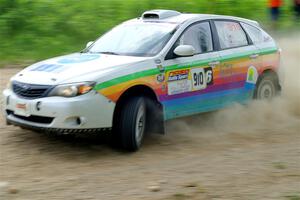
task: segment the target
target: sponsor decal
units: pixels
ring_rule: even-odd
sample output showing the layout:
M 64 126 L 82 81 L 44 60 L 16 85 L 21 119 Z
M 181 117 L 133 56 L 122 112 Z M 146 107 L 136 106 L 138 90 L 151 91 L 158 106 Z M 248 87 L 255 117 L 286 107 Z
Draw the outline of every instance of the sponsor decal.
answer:
M 164 72 L 165 70 L 165 69 L 161 64 L 157 64 L 157 68 L 158 68 L 160 72 Z
M 191 91 L 192 88 L 191 81 L 189 78 L 189 69 L 181 69 L 183 70 L 178 70 L 169 72 L 168 79 L 168 95 L 173 95 Z
M 65 57 L 59 60 L 58 59 L 58 63 L 63 64 L 72 64 L 86 62 L 94 60 L 99 58 L 101 56 L 97 54 L 81 54 L 79 55 L 73 55 Z
M 248 69 L 246 82 L 249 83 L 256 84 L 256 82 L 258 78 L 258 73 L 255 67 L 254 66 L 250 66 Z
M 64 71 L 70 68 L 71 67 L 67 64 L 73 64 L 91 61 L 99 58 L 101 56 L 99 55 L 87 55 L 84 54 L 80 55 L 75 55 L 67 56 L 57 61 L 58 64 L 42 64 L 30 70 L 33 71 L 38 71 L 55 73 L 59 73 Z
M 223 63 L 225 64 L 221 64 L 220 67 L 220 75 L 223 77 L 232 76 L 233 72 L 233 65 L 230 63 Z
M 43 64 L 41 65 L 40 65 L 30 70 L 31 71 L 40 71 L 44 72 L 59 73 L 63 71 L 64 71 L 70 67 L 62 65 L 54 64 Z
M 163 82 L 165 79 L 165 75 L 163 74 L 158 74 L 157 77 L 156 77 L 158 82 Z
M 26 106 L 27 108 L 26 104 L 22 104 L 18 103 L 17 105 L 16 103 L 16 108 L 26 110 Z
M 163 83 L 161 87 L 162 91 L 165 91 L 166 89 L 166 85 L 164 84 Z
M 30 104 L 28 104 L 24 102 L 21 100 L 22 101 L 18 100 L 17 99 L 15 106 L 15 108 L 14 112 L 16 115 L 25 116 L 27 117 L 30 116 Z
M 173 81 L 177 81 L 181 80 L 188 79 L 189 71 L 189 69 L 185 69 L 183 70 L 172 71 L 169 73 L 168 80 L 169 82 Z
M 168 84 L 168 95 L 173 95 L 182 93 L 191 91 L 192 89 L 191 81 L 187 79 L 185 79 L 183 80 L 176 81 L 170 82 Z

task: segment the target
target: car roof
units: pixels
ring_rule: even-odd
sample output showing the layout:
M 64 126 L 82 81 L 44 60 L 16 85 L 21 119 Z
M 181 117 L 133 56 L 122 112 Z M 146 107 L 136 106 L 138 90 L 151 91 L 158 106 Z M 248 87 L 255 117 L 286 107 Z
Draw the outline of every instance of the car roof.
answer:
M 198 14 L 186 13 L 182 13 L 172 10 L 151 10 L 143 13 L 141 17 L 127 21 L 127 23 L 138 22 L 151 22 L 170 23 L 181 24 L 188 21 L 201 20 L 216 19 L 220 19 L 235 20 L 243 22 L 254 25 L 255 26 L 259 26 L 259 23 L 253 20 L 243 18 L 239 17 L 222 15 L 206 14 Z M 145 14 L 152 14 L 162 16 L 161 18 L 145 18 Z

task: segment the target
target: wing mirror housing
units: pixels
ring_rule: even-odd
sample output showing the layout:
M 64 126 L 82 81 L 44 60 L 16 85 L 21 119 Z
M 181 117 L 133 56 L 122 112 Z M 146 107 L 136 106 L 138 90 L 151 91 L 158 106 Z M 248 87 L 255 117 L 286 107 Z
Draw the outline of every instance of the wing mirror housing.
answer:
M 193 56 L 195 53 L 195 48 L 193 46 L 189 45 L 180 45 L 176 47 L 174 51 L 174 54 L 181 57 L 186 57 Z
M 95 41 L 90 41 L 86 44 L 86 48 L 87 48 L 93 44 L 94 42 Z

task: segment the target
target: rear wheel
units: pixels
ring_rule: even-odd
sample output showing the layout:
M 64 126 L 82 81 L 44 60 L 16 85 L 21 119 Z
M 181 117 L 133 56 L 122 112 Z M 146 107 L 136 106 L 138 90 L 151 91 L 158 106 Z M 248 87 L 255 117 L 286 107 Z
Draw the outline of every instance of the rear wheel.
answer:
M 135 151 L 139 149 L 142 143 L 143 138 L 145 133 L 146 125 L 146 111 L 147 111 L 145 99 L 144 97 L 135 97 L 128 99 L 123 106 L 119 116 L 120 116 L 118 126 L 118 135 L 120 142 L 122 148 L 129 151 Z
M 277 95 L 278 95 L 280 86 L 279 85 L 277 76 L 273 73 L 267 72 L 263 74 L 262 74 L 257 83 L 255 91 L 254 96 L 255 99 L 268 100 L 272 99 L 273 98 Z

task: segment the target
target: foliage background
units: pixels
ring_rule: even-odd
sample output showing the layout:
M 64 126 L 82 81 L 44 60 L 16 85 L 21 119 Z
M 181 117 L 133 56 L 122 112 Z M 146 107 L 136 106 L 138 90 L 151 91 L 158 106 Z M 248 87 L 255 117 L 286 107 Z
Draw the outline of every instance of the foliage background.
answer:
M 267 27 L 270 27 L 267 6 L 267 0 L 162 0 L 0 0 L 0 66 L 14 65 L 18 64 L 25 65 L 46 58 L 78 51 L 82 49 L 88 41 L 93 40 L 117 24 L 125 20 L 139 16 L 146 10 L 153 9 L 174 9 L 183 12 L 209 13 L 229 15 L 233 15 L 257 20 Z M 279 23 L 281 30 L 289 30 L 294 27 L 293 13 L 291 8 L 292 0 L 286 0 L 282 11 L 283 15 Z

